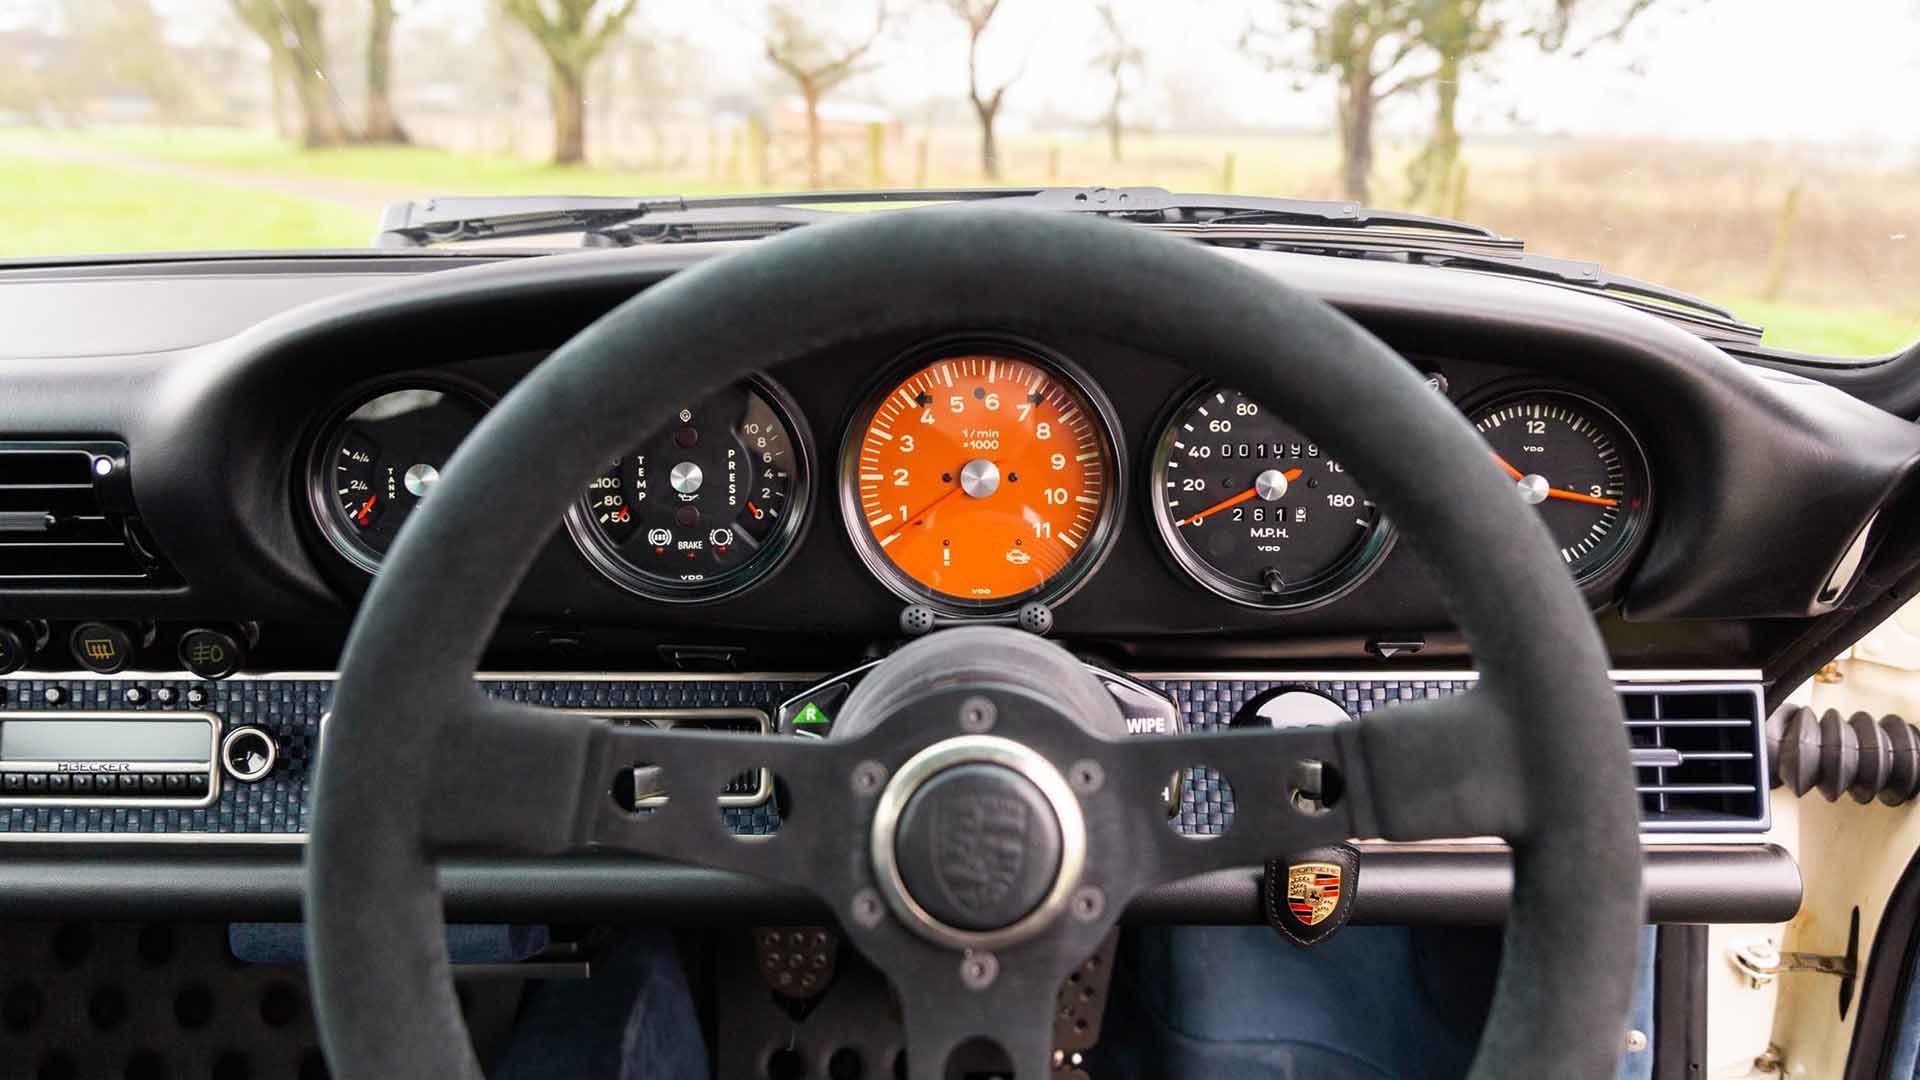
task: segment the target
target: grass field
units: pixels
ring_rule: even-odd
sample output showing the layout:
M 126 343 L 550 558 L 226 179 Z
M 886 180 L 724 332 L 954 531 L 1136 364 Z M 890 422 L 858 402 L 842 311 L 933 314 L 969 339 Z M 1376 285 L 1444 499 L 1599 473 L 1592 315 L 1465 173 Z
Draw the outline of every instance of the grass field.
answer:
M 1670 147 L 1493 143 L 1473 150 L 1462 214 L 1528 240 L 1530 250 L 1591 260 L 1709 297 L 1766 326 L 1769 345 L 1854 356 L 1886 352 L 1920 338 L 1920 259 L 1900 222 L 1920 221 L 1920 181 L 1770 148 Z M 0 255 L 208 248 L 354 247 L 366 245 L 384 203 L 436 194 L 699 194 L 758 186 L 788 190 L 801 186 L 792 137 L 777 133 L 759 168 L 747 166 L 739 130 L 678 129 L 668 145 L 600 136 L 602 165 L 560 168 L 519 157 L 540 139 L 499 124 L 416 124 L 437 144 L 468 148 L 362 147 L 310 152 L 251 131 L 124 127 L 76 133 L 0 130 Z M 1004 137 L 1003 184 L 1148 182 L 1178 190 L 1221 190 L 1332 198 L 1335 158 L 1328 140 L 1309 136 L 1138 135 L 1129 139 L 1124 163 L 1112 163 L 1103 141 L 1085 133 L 1014 133 Z M 829 184 L 970 185 L 979 183 L 969 132 L 891 130 L 883 141 L 843 137 L 828 146 Z M 1401 193 L 1406 146 L 1383 145 L 1374 201 L 1391 206 Z M 1769 272 L 1788 190 L 1797 188 L 1782 275 Z M 640 130 L 610 122 L 608 132 Z
M 121 252 L 188 249 L 364 246 L 373 231 L 373 221 L 364 213 L 315 201 L 238 188 L 226 189 L 184 178 L 128 174 L 123 170 L 98 165 L 51 161 L 0 151 L 0 255 Z

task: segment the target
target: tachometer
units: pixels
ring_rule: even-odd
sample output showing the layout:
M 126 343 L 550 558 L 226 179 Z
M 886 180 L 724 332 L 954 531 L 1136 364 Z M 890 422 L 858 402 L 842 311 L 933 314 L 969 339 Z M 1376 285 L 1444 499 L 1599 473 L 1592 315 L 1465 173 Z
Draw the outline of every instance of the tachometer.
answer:
M 764 579 L 790 552 L 803 522 L 807 501 L 810 450 L 795 408 L 771 381 L 756 377 L 677 411 L 672 424 L 595 476 L 568 517 L 567 526 L 584 553 L 608 577 L 637 594 L 668 601 L 714 600 Z
M 310 502 L 324 534 L 337 550 L 364 569 L 374 572 L 413 508 L 431 491 L 452 452 L 480 420 L 486 408 L 477 398 L 456 390 L 418 386 L 392 390 L 366 400 L 340 419 L 317 447 L 309 480 Z
M 1530 391 L 1499 399 L 1473 413 L 1470 420 L 1491 446 L 1496 460 L 1515 482 L 1521 500 L 1539 512 L 1575 580 L 1587 584 L 1616 563 L 1636 536 L 1648 496 L 1646 463 L 1636 442 L 1617 418 L 1593 401 L 1561 391 Z
M 1021 348 L 962 346 L 922 354 L 886 382 L 858 414 L 843 451 L 842 505 L 854 544 L 879 577 L 905 599 L 957 613 L 999 610 L 1031 600 L 1059 600 L 1101 560 L 1115 518 L 1121 479 L 1110 410 L 1088 383 L 1063 361 Z
M 1324 600 L 1356 582 L 1384 551 L 1391 537 L 1375 506 L 1334 456 L 1255 400 L 1235 390 L 1209 386 L 1190 395 L 1174 411 L 1156 443 L 1150 492 L 1160 533 L 1176 562 L 1199 584 L 1230 600 L 1256 606 L 1286 609 Z

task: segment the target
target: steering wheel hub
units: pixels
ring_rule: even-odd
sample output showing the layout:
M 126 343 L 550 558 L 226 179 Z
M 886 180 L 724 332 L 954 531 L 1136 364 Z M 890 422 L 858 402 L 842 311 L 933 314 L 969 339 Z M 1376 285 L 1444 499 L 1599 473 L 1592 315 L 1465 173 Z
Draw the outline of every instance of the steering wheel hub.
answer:
M 872 827 L 871 848 L 876 880 L 897 917 L 926 939 L 958 948 L 997 948 L 1033 935 L 1060 914 L 1085 865 L 1087 839 L 1082 809 L 1065 779 L 1046 758 L 1017 741 L 993 736 L 959 736 L 934 744 L 907 761 L 882 791 Z

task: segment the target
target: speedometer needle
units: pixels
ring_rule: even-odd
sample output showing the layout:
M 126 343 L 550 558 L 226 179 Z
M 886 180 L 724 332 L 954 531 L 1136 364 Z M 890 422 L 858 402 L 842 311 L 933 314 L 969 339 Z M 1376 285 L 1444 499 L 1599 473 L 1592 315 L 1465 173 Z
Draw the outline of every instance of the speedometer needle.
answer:
M 1260 494 L 1259 488 L 1256 484 L 1182 520 L 1180 525 L 1196 525 L 1213 514 L 1229 509 L 1253 498 Z M 1303 469 L 1297 467 L 1286 471 L 1282 475 L 1289 484 L 1297 480 L 1303 475 Z
M 1615 507 L 1619 505 L 1617 499 L 1590 495 L 1565 489 L 1546 487 L 1543 497 L 1607 507 Z M 1492 451 L 1493 458 L 1510 477 L 1517 482 L 1525 484 L 1528 478 L 1496 451 Z

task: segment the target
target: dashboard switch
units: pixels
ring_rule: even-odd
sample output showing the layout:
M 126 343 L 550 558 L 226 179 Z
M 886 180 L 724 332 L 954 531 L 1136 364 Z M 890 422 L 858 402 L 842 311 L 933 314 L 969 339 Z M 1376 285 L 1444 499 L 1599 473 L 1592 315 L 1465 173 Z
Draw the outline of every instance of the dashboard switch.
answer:
M 196 628 L 182 635 L 177 646 L 178 660 L 188 670 L 201 679 L 224 679 L 238 671 L 245 659 L 244 647 L 240 640 L 230 633 L 210 628 Z
M 112 674 L 123 670 L 131 660 L 134 644 L 132 636 L 120 626 L 103 622 L 87 622 L 75 627 L 69 639 L 69 647 L 74 660 L 82 667 L 97 674 Z
M 12 625 L 0 625 L 0 675 L 9 674 L 20 669 L 30 660 L 33 653 L 33 647 L 28 636 Z

